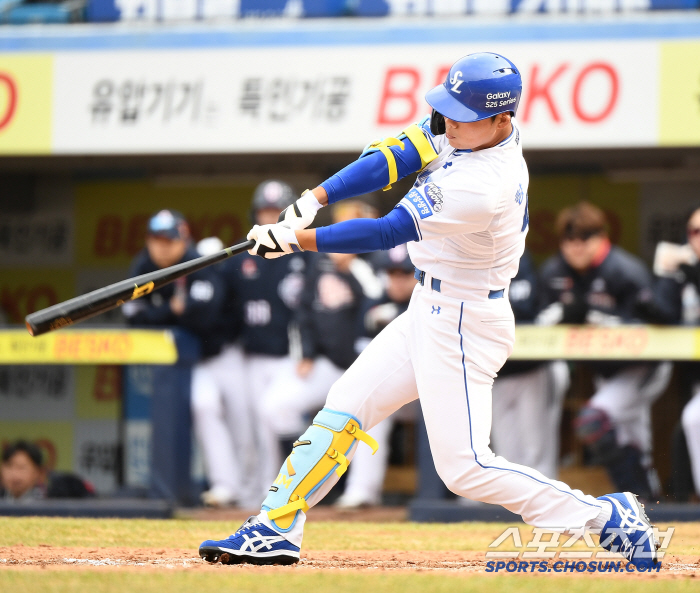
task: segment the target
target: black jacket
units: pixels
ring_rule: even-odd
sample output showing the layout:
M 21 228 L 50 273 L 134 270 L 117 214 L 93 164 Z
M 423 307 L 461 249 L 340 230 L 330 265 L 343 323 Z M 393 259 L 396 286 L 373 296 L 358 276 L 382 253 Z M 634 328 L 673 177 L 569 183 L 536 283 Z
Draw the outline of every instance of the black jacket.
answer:
M 200 338 L 204 356 L 217 354 L 223 342 L 223 337 L 217 326 L 222 314 L 225 296 L 223 282 L 216 267 L 208 267 L 193 273 L 136 300 L 125 303 L 121 308 L 130 326 L 161 327 L 175 326 L 185 328 Z M 159 269 L 150 258 L 145 248 L 136 256 L 129 270 L 129 277 L 145 274 Z M 170 309 L 170 300 L 175 294 L 176 290 L 182 290 L 185 300 L 185 309 L 182 315 L 175 315 Z M 200 257 L 193 247 L 188 247 L 180 263 Z
M 289 328 L 293 318 L 293 313 L 299 303 L 303 286 L 307 254 L 295 254 L 269 260 L 244 253 L 221 264 L 220 269 L 226 291 L 222 329 L 227 334 L 229 342 L 239 336 L 244 350 L 248 353 L 282 356 L 289 353 Z
M 540 272 L 542 286 L 541 295 L 541 306 L 543 310 L 555 303 L 561 304 L 561 317 L 557 323 L 581 324 L 591 322 L 597 322 L 597 318 L 603 317 L 623 323 L 639 322 L 638 304 L 643 295 L 650 293 L 652 286 L 652 277 L 650 272 L 641 260 L 618 247 L 612 245 L 609 252 L 599 265 L 593 267 L 583 274 L 579 274 L 567 264 L 560 253 L 546 261 Z M 631 364 L 612 361 L 600 361 L 595 363 L 595 371 L 608 378 Z
M 353 262 L 351 271 L 346 273 L 340 272 L 326 254 L 310 254 L 301 303 L 295 315 L 300 331 L 303 358 L 312 359 L 323 354 L 339 367 L 348 368 L 354 361 L 358 354 L 356 344 L 359 338 L 365 335 L 363 322 L 365 313 L 376 300 L 372 301 L 372 296 L 380 297 L 378 282 L 371 267 L 363 260 L 356 258 Z M 368 294 L 373 291 L 366 285 L 374 282 L 377 289 L 377 295 Z
M 637 304 L 641 293 L 651 290 L 652 280 L 650 272 L 641 260 L 618 247 L 611 246 L 610 251 L 602 262 L 581 275 L 568 265 L 560 253 L 545 262 L 540 273 L 542 285 L 541 296 L 541 310 L 556 302 L 563 304 L 563 314 L 562 323 L 584 323 L 591 318 L 590 312 L 597 312 L 619 318 L 623 322 L 638 321 Z

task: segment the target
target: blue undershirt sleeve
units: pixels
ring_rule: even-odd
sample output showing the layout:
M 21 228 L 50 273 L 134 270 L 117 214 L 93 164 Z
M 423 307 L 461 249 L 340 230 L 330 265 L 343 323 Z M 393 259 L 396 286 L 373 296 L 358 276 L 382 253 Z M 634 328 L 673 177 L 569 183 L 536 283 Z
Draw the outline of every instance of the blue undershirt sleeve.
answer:
M 362 253 L 380 250 L 387 250 L 410 241 L 417 241 L 419 237 L 411 214 L 401 205 L 397 205 L 387 216 L 376 219 L 355 219 L 342 222 L 316 229 L 317 251 L 327 253 Z
M 329 204 L 348 198 L 379 190 L 389 184 L 389 173 L 387 159 L 381 152 L 377 151 L 362 156 L 321 184 L 328 194 Z M 403 138 L 404 147 L 403 151 L 398 145 L 389 147 L 396 161 L 398 180 L 421 169 L 422 163 L 419 153 L 413 144 L 408 138 Z

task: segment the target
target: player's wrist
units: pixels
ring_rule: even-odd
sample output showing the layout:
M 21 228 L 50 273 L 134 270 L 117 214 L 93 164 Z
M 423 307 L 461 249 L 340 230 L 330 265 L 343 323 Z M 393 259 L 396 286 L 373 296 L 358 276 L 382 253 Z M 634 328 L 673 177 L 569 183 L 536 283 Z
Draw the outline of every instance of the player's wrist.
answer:
M 305 192 L 291 205 L 281 212 L 278 221 L 279 223 L 283 223 L 292 229 L 297 230 L 308 228 L 313 222 L 318 211 L 323 205 L 316 196 L 314 191 L 309 190 L 305 190 Z
M 321 208 L 327 204 L 327 194 L 324 188 L 320 186 L 312 190 L 305 190 L 297 201 L 297 204 L 312 211 L 315 215 Z

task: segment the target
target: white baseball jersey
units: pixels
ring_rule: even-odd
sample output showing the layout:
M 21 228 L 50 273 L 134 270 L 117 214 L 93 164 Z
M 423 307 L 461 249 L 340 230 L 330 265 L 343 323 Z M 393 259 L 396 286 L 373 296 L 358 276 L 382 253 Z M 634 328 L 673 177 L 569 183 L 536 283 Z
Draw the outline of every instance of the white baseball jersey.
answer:
M 467 291 L 505 289 L 517 272 L 519 260 L 523 253 L 528 223 L 528 171 L 523 157 L 519 130 L 514 122 L 513 129 L 509 137 L 496 146 L 475 152 L 453 149 L 444 135 L 432 138 L 428 136 L 439 156 L 420 173 L 413 188 L 400 202 L 413 217 L 420 241 L 408 243 L 409 256 L 416 267 L 442 282 L 442 292 L 456 296 Z

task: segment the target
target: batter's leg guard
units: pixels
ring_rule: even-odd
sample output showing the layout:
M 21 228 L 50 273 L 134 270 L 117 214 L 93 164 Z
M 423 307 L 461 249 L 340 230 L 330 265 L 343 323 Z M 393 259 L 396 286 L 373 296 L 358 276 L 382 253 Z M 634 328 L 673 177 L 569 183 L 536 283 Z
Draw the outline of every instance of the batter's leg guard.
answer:
M 299 439 L 294 443 L 292 452 L 286 460 L 262 505 L 262 509 L 279 532 L 283 533 L 292 530 L 299 511 L 307 511 L 309 507 L 307 500 L 335 472 L 340 478 L 347 469 L 349 463 L 347 458 L 356 441 L 363 441 L 375 451 L 379 448 L 375 440 L 361 429 L 361 423 L 351 415 L 323 408 L 314 418 L 313 423 Z

